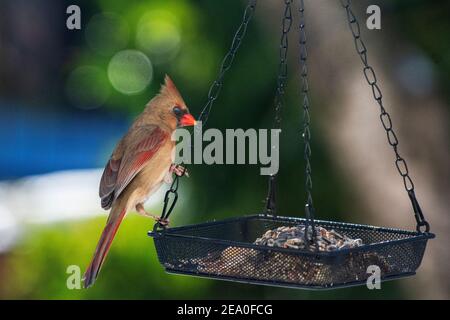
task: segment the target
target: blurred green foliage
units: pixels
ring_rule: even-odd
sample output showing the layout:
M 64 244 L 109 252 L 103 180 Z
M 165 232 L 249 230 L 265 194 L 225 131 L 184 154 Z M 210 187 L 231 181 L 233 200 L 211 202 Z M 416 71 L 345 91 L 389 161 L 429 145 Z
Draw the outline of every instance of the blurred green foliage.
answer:
M 430 1 L 422 0 L 396 0 L 390 3 L 392 10 L 392 15 L 396 20 L 396 26 L 411 42 L 416 44 L 435 64 L 435 71 L 439 74 L 442 92 L 447 95 L 448 102 L 450 100 L 450 92 L 448 85 L 450 81 L 450 20 L 447 13 L 450 12 L 450 2 L 445 0 L 434 0 Z

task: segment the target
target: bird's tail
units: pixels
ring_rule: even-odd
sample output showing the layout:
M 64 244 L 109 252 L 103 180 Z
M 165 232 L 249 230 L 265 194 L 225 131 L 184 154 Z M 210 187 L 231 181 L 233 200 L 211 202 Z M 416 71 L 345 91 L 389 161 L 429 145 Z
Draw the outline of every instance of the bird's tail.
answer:
M 93 257 L 84 275 L 84 287 L 87 288 L 93 285 L 96 279 L 104 261 L 109 250 L 112 242 L 117 231 L 126 213 L 126 209 L 119 205 L 117 207 L 113 207 L 111 211 L 106 225 L 101 235 L 100 239 L 98 243 Z

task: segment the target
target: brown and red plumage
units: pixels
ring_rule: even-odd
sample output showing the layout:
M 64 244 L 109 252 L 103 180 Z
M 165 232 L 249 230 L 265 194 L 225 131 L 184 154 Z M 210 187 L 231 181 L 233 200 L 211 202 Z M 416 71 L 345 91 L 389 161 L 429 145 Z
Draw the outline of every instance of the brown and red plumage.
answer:
M 195 125 L 195 121 L 185 104 L 179 92 L 170 78 L 166 76 L 165 83 L 161 88 L 160 93 L 149 102 L 144 110 L 136 119 L 126 134 L 118 143 L 105 167 L 100 183 L 99 196 L 100 194 L 102 208 L 111 210 L 105 227 L 95 250 L 93 258 L 84 275 L 84 288 L 90 287 L 96 279 L 120 224 L 127 212 L 135 209 L 140 214 L 158 219 L 157 217 L 145 211 L 143 204 L 148 198 L 153 193 L 159 188 L 164 181 L 170 183 L 172 179 L 172 173 L 181 175 L 185 169 L 173 164 L 174 159 L 175 143 L 170 137 L 177 127 Z M 163 224 L 169 221 L 162 221 Z

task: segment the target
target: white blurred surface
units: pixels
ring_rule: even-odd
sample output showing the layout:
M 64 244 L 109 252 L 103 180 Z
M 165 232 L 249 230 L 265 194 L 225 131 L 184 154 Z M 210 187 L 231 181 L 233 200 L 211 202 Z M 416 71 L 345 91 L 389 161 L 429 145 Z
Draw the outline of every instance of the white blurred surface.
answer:
M 90 169 L 88 170 L 77 170 L 65 171 L 23 178 L 19 180 L 0 182 L 0 252 L 7 251 L 19 238 L 21 233 L 29 224 L 43 224 L 71 220 L 84 219 L 108 213 L 101 208 L 98 193 L 98 186 L 103 169 Z M 145 203 L 150 205 L 159 203 L 163 199 L 164 188 L 162 188 Z

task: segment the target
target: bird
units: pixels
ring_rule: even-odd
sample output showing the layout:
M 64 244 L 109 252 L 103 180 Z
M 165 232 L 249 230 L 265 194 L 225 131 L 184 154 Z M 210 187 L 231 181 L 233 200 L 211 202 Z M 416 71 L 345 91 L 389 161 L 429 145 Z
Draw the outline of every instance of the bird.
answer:
M 174 164 L 175 152 L 175 141 L 170 138 L 177 128 L 196 125 L 196 120 L 190 113 L 181 95 L 170 77 L 166 75 L 164 81 L 158 94 L 148 103 L 143 111 L 134 121 L 127 132 L 117 144 L 104 169 L 100 182 L 99 193 L 102 209 L 110 209 L 109 216 L 95 250 L 93 257 L 84 274 L 84 288 L 88 288 L 93 285 L 97 278 L 112 243 L 114 237 L 124 217 L 129 211 L 134 210 L 141 215 L 155 219 L 164 225 L 168 225 L 169 220 L 163 220 L 145 210 L 143 204 L 165 182 L 171 184 L 173 174 L 181 176 L 187 172 L 183 166 Z

